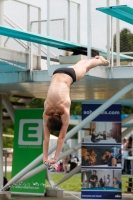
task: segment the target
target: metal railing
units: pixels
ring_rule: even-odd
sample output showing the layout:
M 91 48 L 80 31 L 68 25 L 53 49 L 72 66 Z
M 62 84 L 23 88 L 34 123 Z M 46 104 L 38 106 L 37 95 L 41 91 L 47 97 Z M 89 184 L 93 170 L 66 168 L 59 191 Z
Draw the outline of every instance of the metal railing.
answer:
M 24 29 L 13 20 L 5 14 L 4 17 L 5 15 L 5 19 L 4 19 L 6 23 L 8 23 L 11 27 L 21 29 L 19 30 L 24 30 L 25 32 L 25 29 Z M 18 43 L 24 48 L 27 50 L 28 50 L 28 46 L 27 46 L 26 42 L 25 42 L 21 40 L 15 39 L 14 37 L 14 40 Z M 58 20 L 56 21 L 61 20 L 63 20 L 64 38 L 65 37 L 66 31 L 65 26 L 66 28 L 65 22 L 66 24 L 65 20 L 66 21 L 65 19 L 54 19 L 50 21 L 54 21 Z M 43 45 L 41 45 L 41 52 L 45 54 L 46 56 L 47 54 L 47 48 Z M 31 21 L 30 24 L 30 31 L 32 31 L 32 24 L 34 23 L 38 23 L 38 21 Z M 55 54 L 51 51 L 50 50 L 50 54 L 55 58 L 57 58 L 57 55 Z M 7 37 L 7 38 L 4 43 L 5 48 L 8 41 L 10 38 L 11 37 Z M 33 43 L 33 47 L 34 45 L 37 49 L 38 45 L 34 43 Z M 45 22 L 48 20 L 42 20 L 39 22 Z
M 70 40 L 71 39 L 70 35 L 71 31 L 70 23 L 71 19 L 71 3 L 73 3 L 77 4 L 77 42 L 80 43 L 80 18 L 81 12 L 80 14 L 81 7 L 80 2 L 79 2 L 75 0 L 67 0 L 68 4 L 67 17 L 68 17 L 67 30 L 67 40 Z M 50 10 L 51 0 L 47 0 L 47 36 L 50 36 L 50 20 L 51 22 L 50 15 Z M 47 67 L 49 70 L 50 62 L 50 47 L 48 47 L 47 50 Z
M 71 3 L 73 3 L 77 4 L 77 42 L 80 43 L 80 18 L 81 6 L 79 1 L 75 0 L 67 0 L 68 2 L 68 26 L 67 24 L 68 28 L 67 26 L 68 34 L 68 38 L 66 39 L 70 40 L 71 38 L 70 34 L 71 32 L 70 24 L 71 16 Z
M 38 11 L 38 21 L 42 20 L 41 19 L 41 8 L 35 5 L 27 3 L 27 2 L 16 0 L 11 0 L 14 1 L 17 3 L 23 4 L 27 6 L 27 31 L 30 31 L 30 8 L 33 7 L 37 9 Z M 28 64 L 30 69 L 32 70 L 32 54 L 31 43 L 29 42 L 27 42 L 27 48 L 29 55 Z M 38 54 L 40 57 L 38 64 L 39 63 L 41 63 L 41 46 L 42 45 L 38 44 Z M 38 28 L 38 32 L 40 35 L 41 31 L 41 25 L 39 22 Z M 21 43 L 22 45 L 22 42 Z
M 64 18 L 59 18 L 55 19 L 51 19 L 50 22 L 57 21 L 63 21 L 63 38 L 65 41 L 66 37 L 66 19 Z M 35 23 L 38 23 L 47 22 L 47 20 L 42 20 L 38 21 L 39 20 L 35 21 L 31 21 L 30 25 L 30 29 L 31 33 L 32 31 L 33 26 L 31 26 Z M 51 54 L 55 57 L 53 58 L 57 58 L 57 55 L 50 50 L 50 54 Z M 48 49 L 43 45 L 42 44 L 42 48 L 45 48 L 46 51 Z M 44 50 L 42 49 L 40 50 L 44 53 Z M 47 54 L 47 52 L 45 52 L 46 56 Z

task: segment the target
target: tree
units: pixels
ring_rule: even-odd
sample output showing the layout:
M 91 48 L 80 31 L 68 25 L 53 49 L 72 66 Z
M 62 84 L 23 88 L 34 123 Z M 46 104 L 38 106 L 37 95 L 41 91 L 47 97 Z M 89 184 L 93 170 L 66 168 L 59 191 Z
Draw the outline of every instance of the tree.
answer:
M 129 29 L 125 28 L 121 30 L 120 35 L 120 52 L 133 52 L 133 33 L 131 33 L 131 31 Z M 116 53 L 116 33 L 114 36 L 114 50 Z M 131 57 L 131 54 L 130 55 Z

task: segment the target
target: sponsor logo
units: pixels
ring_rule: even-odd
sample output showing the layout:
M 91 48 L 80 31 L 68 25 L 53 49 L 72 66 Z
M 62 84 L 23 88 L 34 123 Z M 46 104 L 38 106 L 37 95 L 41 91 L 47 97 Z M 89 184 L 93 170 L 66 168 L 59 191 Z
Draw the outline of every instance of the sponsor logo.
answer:
M 120 111 L 105 111 L 100 114 L 102 115 L 120 115 Z M 90 114 L 94 111 L 90 110 L 88 111 L 84 111 L 83 114 L 89 115 Z
M 19 131 L 18 144 L 21 145 L 41 145 L 42 143 L 42 134 L 43 126 L 42 119 L 21 119 L 20 122 L 19 127 Z
M 115 198 L 121 198 L 121 195 L 115 195 Z

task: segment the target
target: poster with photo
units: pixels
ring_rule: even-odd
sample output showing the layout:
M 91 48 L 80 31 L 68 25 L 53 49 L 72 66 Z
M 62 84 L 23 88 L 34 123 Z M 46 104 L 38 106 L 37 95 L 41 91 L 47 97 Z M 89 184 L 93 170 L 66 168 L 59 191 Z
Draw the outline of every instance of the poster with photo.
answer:
M 84 129 L 84 128 L 82 129 L 86 131 L 86 134 L 83 138 L 82 136 L 83 142 L 94 143 L 121 143 L 121 123 L 119 122 L 90 122 L 88 125 L 88 127 Z
M 117 104 L 114 104 L 108 108 L 98 116 L 91 122 L 86 125 L 82 130 L 83 130 L 84 134 L 82 132 L 82 142 L 89 143 L 117 143 L 121 144 L 121 105 Z M 102 105 L 98 104 L 82 104 L 82 120 L 83 120 L 99 107 Z
M 122 186 L 121 179 L 121 170 L 99 170 L 82 169 L 81 172 L 81 178 L 82 176 L 81 183 L 82 183 L 81 188 L 82 194 L 82 198 L 89 199 L 121 199 L 121 190 Z
M 108 144 L 100 145 L 94 144 L 82 143 L 82 157 L 81 164 L 82 168 L 96 168 L 113 169 L 121 169 L 121 145 L 115 144 L 116 145 Z
M 92 121 L 87 124 L 82 130 L 81 161 L 81 175 L 82 173 L 81 180 L 82 184 L 81 195 L 81 199 L 122 199 L 121 190 L 121 164 L 122 160 L 121 149 L 121 105 L 117 104 L 113 104 L 104 111 L 99 115 Z M 84 103 L 86 104 L 82 104 L 82 120 L 83 120 L 90 115 L 98 108 L 102 105 L 100 104 L 88 104 Z

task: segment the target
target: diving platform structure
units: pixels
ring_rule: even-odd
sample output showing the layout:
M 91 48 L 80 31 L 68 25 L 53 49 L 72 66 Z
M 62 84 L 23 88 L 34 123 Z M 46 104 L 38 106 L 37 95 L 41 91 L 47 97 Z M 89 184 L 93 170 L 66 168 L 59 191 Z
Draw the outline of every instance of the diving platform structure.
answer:
M 62 67 L 66 67 L 71 65 L 71 63 L 67 64 L 56 64 L 47 66 L 48 70 L 44 70 L 38 69 L 38 62 L 39 56 L 35 55 L 31 55 L 28 53 L 15 52 L 5 48 L 1 48 L 0 62 L 3 66 L 0 70 L 0 84 L 4 84 L 4 92 L 12 94 L 12 88 L 19 92 L 13 92 L 13 95 L 20 94 L 22 91 L 22 95 L 33 95 L 34 97 L 45 98 L 51 77 L 55 69 Z M 106 98 L 109 98 L 121 88 L 132 80 L 133 66 L 126 66 L 120 67 L 122 66 L 111 67 L 99 66 L 94 69 L 91 69 L 81 81 L 77 82 L 71 88 L 71 94 L 74 94 L 74 99 L 72 96 L 72 100 L 89 100 L 88 95 L 90 96 L 90 99 L 95 99 L 95 95 L 101 95 L 106 92 Z M 61 41 L 54 38 L 44 36 L 18 30 L 2 26 L 0 26 L 0 35 L 6 36 L 27 41 L 30 42 L 37 43 L 54 47 L 58 48 L 63 50 L 72 51 L 77 54 L 77 52 L 80 54 L 87 55 L 87 46 L 67 41 Z M 97 48 L 91 48 L 92 54 L 98 54 L 103 56 L 107 59 L 107 53 Z M 126 61 L 133 62 L 133 57 L 125 55 L 120 54 L 120 59 Z M 33 56 L 32 61 L 32 65 L 28 67 L 28 58 Z M 89 86 L 89 94 L 87 95 L 88 88 L 84 87 L 87 83 Z M 73 91 L 75 91 L 75 88 L 77 88 L 78 99 Z M 110 90 L 110 82 L 113 89 L 113 94 Z M 10 54 L 10 58 L 6 59 L 8 54 Z M 96 87 L 98 92 L 99 93 L 95 94 Z M 116 60 L 116 53 L 114 53 L 114 57 Z M 73 55 L 72 58 L 77 57 L 77 55 Z M 38 85 L 40 86 L 40 90 L 38 90 Z M 79 95 L 78 88 L 80 91 L 80 98 Z M 130 99 L 130 97 L 125 97 L 126 99 Z M 86 97 L 86 99 L 83 98 L 84 94 Z M 107 86 L 105 89 L 105 81 Z M 1 92 L 3 92 L 3 88 L 1 88 Z M 99 100 L 102 100 L 100 96 Z M 102 88 L 102 93 L 100 91 Z M 29 93 L 32 91 L 32 94 Z
M 55 69 L 69 66 L 74 63 L 61 64 L 57 61 L 50 65 L 50 52 L 48 48 L 46 68 L 42 69 L 44 62 L 41 56 L 40 47 L 37 55 L 33 53 L 32 48 L 33 43 L 36 43 L 40 45 L 44 45 L 64 50 L 73 52 L 75 57 L 80 54 L 85 55 L 89 58 L 93 55 L 101 55 L 110 60 L 111 60 L 110 66 L 99 66 L 89 71 L 82 80 L 75 83 L 71 86 L 70 94 L 71 100 L 76 101 L 92 103 L 102 103 L 100 107 L 84 120 L 67 133 L 65 140 L 66 141 L 83 128 L 86 124 L 90 122 L 113 103 L 120 103 L 127 106 L 133 105 L 133 57 L 122 54 L 119 51 L 119 41 L 117 41 L 117 53 L 114 53 L 109 47 L 109 42 L 107 45 L 107 52 L 98 48 L 83 45 L 64 40 L 58 40 L 52 37 L 39 34 L 35 34 L 31 32 L 7 27 L 0 24 L 0 35 L 28 42 L 28 52 L 20 52 L 9 49 L 2 46 L 0 48 L 0 107 L 2 111 L 2 102 L 3 102 L 7 110 L 12 116 L 13 121 L 13 114 L 14 110 L 8 99 L 9 96 L 18 96 L 36 98 L 46 98 L 47 92 L 53 72 Z M 33 170 L 32 169 L 43 160 L 43 155 L 41 155 L 37 158 L 13 178 L 12 178 L 6 186 L 2 188 L 3 191 L 11 185 L 18 183 L 30 177 L 34 174 L 46 168 L 42 165 Z M 123 7 L 117 6 L 118 7 L 109 7 L 105 9 L 97 8 L 98 11 L 109 10 L 107 14 L 122 20 L 122 12 L 118 11 L 115 15 L 111 13 L 112 8 L 116 11 Z M 126 22 L 132 21 L 127 19 L 133 19 L 133 9 L 126 6 L 125 7 L 123 16 L 127 16 Z M 76 147 L 72 148 L 71 152 L 80 149 L 80 142 Z M 49 149 L 49 154 L 56 149 L 56 144 Z M 80 170 L 79 166 L 70 174 L 72 175 Z M 122 66 L 120 66 L 120 60 L 129 63 Z M 90 1 L 87 1 L 88 11 L 90 11 Z M 90 26 L 88 29 L 88 37 L 90 34 Z M 51 181 L 51 186 L 56 186 L 52 181 Z M 60 159 L 68 153 L 61 155 Z M 0 115 L 0 121 L 2 121 L 2 115 Z M 2 123 L 0 126 L 0 132 L 2 129 Z M 90 24 L 90 19 L 88 19 L 88 24 Z M 2 97 L 6 94 L 6 99 Z M 69 175 L 66 175 L 66 181 Z M 129 10 L 131 11 L 129 16 Z

